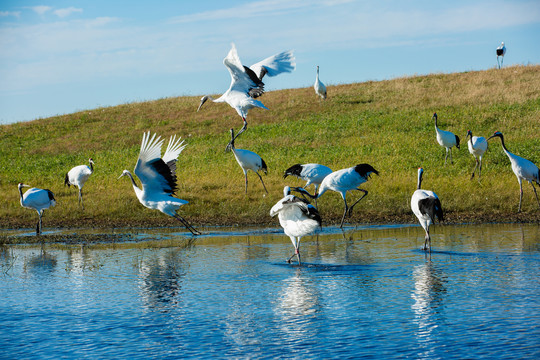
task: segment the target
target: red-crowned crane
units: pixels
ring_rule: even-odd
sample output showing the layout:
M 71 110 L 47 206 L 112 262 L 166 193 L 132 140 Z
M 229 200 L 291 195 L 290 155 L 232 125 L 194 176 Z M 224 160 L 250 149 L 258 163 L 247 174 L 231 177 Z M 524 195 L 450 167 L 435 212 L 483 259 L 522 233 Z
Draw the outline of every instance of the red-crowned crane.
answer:
M 298 263 L 301 266 L 301 260 L 299 248 L 301 238 L 315 232 L 317 228 L 321 226 L 321 218 L 317 209 L 306 201 L 291 194 L 289 186 L 284 186 L 284 197 L 273 206 L 270 211 L 270 216 L 278 215 L 279 222 L 283 228 L 286 235 L 290 237 L 295 250 L 294 254 L 287 260 L 290 264 L 292 258 L 297 255 Z
M 325 85 L 320 81 L 319 76 L 319 66 L 317 66 L 316 79 L 314 85 L 314 89 L 316 94 L 322 98 L 323 100 L 327 98 L 327 91 Z
M 319 164 L 311 163 L 306 164 L 296 164 L 292 166 L 285 170 L 283 177 L 284 179 L 288 176 L 294 176 L 303 180 L 307 182 L 304 186 L 306 189 L 309 185 L 313 184 L 315 188 L 315 192 L 317 192 L 318 188 L 323 180 L 326 176 L 332 173 L 332 171 L 329 167 Z
M 64 185 L 71 186 L 69 185 L 77 186 L 79 190 L 79 194 L 78 201 L 84 211 L 83 196 L 82 189 L 84 185 L 89 178 L 92 174 L 94 170 L 94 163 L 91 157 L 89 160 L 89 166 L 85 165 L 81 165 L 73 167 L 67 174 L 66 172 L 65 178 Z
M 341 220 L 340 227 L 341 229 L 343 226 L 344 219 L 348 211 L 350 216 L 355 205 L 367 195 L 369 191 L 359 188 L 360 185 L 367 181 L 372 173 L 379 175 L 378 174 L 380 173 L 368 164 L 358 164 L 358 165 L 348 168 L 332 172 L 324 178 L 319 188 L 319 192 L 312 195 L 303 188 L 299 187 L 292 188 L 293 190 L 310 197 L 314 199 L 318 199 L 328 190 L 339 192 L 344 202 L 344 212 Z M 363 196 L 361 197 L 349 207 L 346 200 L 346 192 L 354 190 L 363 192 Z
M 468 139 L 467 143 L 469 152 L 475 157 L 476 163 L 475 167 L 471 176 L 473 180 L 475 173 L 477 166 L 479 169 L 478 177 L 480 178 L 481 174 L 482 164 L 482 159 L 483 155 L 488 148 L 488 144 L 487 139 L 483 137 L 473 136 L 471 130 L 468 130 L 466 138 Z
M 238 136 L 247 129 L 247 122 L 246 118 L 249 110 L 256 107 L 267 109 L 266 105 L 255 99 L 264 93 L 264 84 L 261 79 L 266 75 L 271 76 L 275 76 L 285 72 L 290 72 L 294 70 L 296 66 L 295 59 L 292 51 L 286 51 L 267 58 L 249 67 L 242 65 L 234 43 L 232 43 L 231 49 L 223 61 L 231 76 L 231 82 L 228 90 L 223 94 L 219 98 L 215 99 L 208 95 L 203 96 L 197 111 L 199 111 L 205 102 L 209 99 L 214 102 L 219 103 L 227 102 L 243 119 L 243 126 L 236 136 Z
M 421 185 L 423 173 L 423 168 L 418 168 L 418 178 L 417 189 L 413 194 L 411 198 L 411 209 L 418 219 L 425 232 L 425 241 L 423 250 L 431 252 L 431 239 L 429 231 L 430 225 L 434 223 L 436 216 L 439 221 L 443 221 L 443 210 L 438 196 L 432 191 L 421 189 Z
M 498 46 L 496 50 L 497 60 L 497 64 L 499 69 L 502 67 L 505 53 L 506 53 L 506 48 L 504 42 L 502 42 L 500 46 Z M 501 61 L 499 65 L 499 57 L 501 57 Z
M 188 203 L 188 201 L 174 197 L 177 188 L 176 163 L 179 155 L 185 147 L 184 142 L 174 136 L 170 138 L 165 154 L 161 157 L 161 148 L 163 144 L 163 140 L 155 134 L 150 138 L 150 132 L 143 134 L 140 152 L 134 171 L 142 185 L 142 190 L 138 187 L 132 175 L 128 170 L 124 170 L 119 179 L 124 176 L 128 176 L 131 180 L 136 196 L 142 205 L 148 208 L 158 210 L 178 220 L 194 235 L 201 235 L 190 223 L 175 212 L 182 206 Z
M 455 148 L 460 149 L 460 140 L 458 136 L 449 131 L 440 130 L 437 125 L 438 116 L 435 112 L 432 118 L 435 119 L 435 123 L 436 137 L 439 144 L 444 147 L 446 151 L 445 162 L 446 163 L 449 152 L 450 154 L 451 163 L 453 163 L 452 156 L 452 147 L 457 147 Z
M 520 186 L 520 195 L 519 202 L 518 213 L 521 212 L 522 196 L 523 198 L 522 180 L 528 181 L 531 185 L 534 191 L 539 208 L 540 208 L 540 204 L 534 183 L 534 182 L 540 186 L 540 179 L 539 168 L 535 164 L 530 161 L 526 159 L 516 155 L 508 151 L 505 145 L 504 140 L 503 134 L 500 132 L 495 132 L 488 140 L 495 137 L 499 137 L 504 151 L 508 157 L 511 163 L 512 170 L 516 176 Z
M 56 206 L 56 201 L 54 195 L 50 190 L 46 189 L 35 188 L 31 188 L 23 194 L 22 189 L 24 187 L 31 187 L 22 183 L 18 183 L 18 188 L 20 196 L 20 202 L 23 207 L 37 211 L 39 218 L 36 229 L 36 235 L 40 235 L 42 232 L 42 217 L 45 209 Z
M 232 151 L 245 176 L 245 193 L 247 194 L 248 183 L 248 179 L 247 174 L 248 170 L 252 170 L 259 178 L 263 186 L 266 193 L 268 193 L 262 178 L 258 171 L 262 170 L 266 176 L 267 172 L 267 166 L 264 160 L 257 154 L 251 151 L 243 149 L 238 149 L 234 147 L 235 140 L 237 136 L 234 135 L 234 130 L 230 129 L 231 136 L 231 140 L 225 149 L 228 151 Z

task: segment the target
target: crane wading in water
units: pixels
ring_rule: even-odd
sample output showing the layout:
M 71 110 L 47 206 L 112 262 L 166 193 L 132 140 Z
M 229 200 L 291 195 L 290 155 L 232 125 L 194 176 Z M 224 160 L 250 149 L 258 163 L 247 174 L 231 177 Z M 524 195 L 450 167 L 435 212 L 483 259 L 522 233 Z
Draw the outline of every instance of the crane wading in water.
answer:
M 443 221 L 443 213 L 441 204 L 437 195 L 432 191 L 421 189 L 422 176 L 424 171 L 421 167 L 418 170 L 418 176 L 417 189 L 413 194 L 411 198 L 411 208 L 425 232 L 425 242 L 423 248 L 423 250 L 431 252 L 431 239 L 429 231 L 430 225 L 434 223 L 436 216 L 439 221 Z
M 45 209 L 56 206 L 56 201 L 54 195 L 51 191 L 47 189 L 33 188 L 32 187 L 23 194 L 22 189 L 24 187 L 31 187 L 22 183 L 18 183 L 18 188 L 20 196 L 20 202 L 23 207 L 37 211 L 39 218 L 36 228 L 36 235 L 40 235 L 42 232 L 42 217 Z
M 295 249 L 294 253 L 287 261 L 291 264 L 291 259 L 296 255 L 300 266 L 301 260 L 299 248 L 301 238 L 314 232 L 321 226 L 321 218 L 317 209 L 305 200 L 290 194 L 290 187 L 284 186 L 284 197 L 273 206 L 270 211 L 270 216 L 278 215 L 279 222 L 283 228 L 286 235 L 290 237 L 292 243 Z

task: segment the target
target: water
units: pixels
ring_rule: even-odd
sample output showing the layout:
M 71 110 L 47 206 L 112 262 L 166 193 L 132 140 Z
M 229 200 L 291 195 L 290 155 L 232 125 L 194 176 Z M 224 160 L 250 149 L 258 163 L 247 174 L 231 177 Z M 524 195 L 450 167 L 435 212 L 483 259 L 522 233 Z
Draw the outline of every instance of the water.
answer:
M 479 226 L 437 226 L 433 228 L 433 252 L 430 260 L 420 249 L 424 242 L 420 227 L 400 226 L 366 227 L 346 230 L 327 229 L 320 235 L 302 239 L 301 248 L 303 267 L 292 266 L 284 262 L 293 252 L 291 242 L 279 230 L 215 230 L 191 244 L 185 242 L 183 229 L 164 229 L 136 230 L 136 239 L 153 241 L 94 245 L 5 246 L 0 248 L 0 358 L 20 359 L 101 358 L 338 358 L 493 359 L 540 358 L 540 225 L 483 225 Z

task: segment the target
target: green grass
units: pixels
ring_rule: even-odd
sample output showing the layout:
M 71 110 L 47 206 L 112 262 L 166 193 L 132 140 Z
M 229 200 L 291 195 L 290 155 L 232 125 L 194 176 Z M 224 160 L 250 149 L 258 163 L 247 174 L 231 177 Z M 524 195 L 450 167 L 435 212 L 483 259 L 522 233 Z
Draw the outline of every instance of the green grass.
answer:
M 178 161 L 179 197 L 190 202 L 179 211 L 195 225 L 276 224 L 268 215 L 270 207 L 281 198 L 284 185 L 304 185 L 299 179 L 282 179 L 283 170 L 296 163 L 318 162 L 337 170 L 366 162 L 378 169 L 381 176 L 374 176 L 363 187 L 370 193 L 355 209 L 351 222 L 415 222 L 409 206 L 410 197 L 416 186 L 416 170 L 421 165 L 425 170 L 423 188 L 434 190 L 440 197 L 448 219 L 453 222 L 516 221 L 539 222 L 540 214 L 530 185 L 524 184 L 523 214 L 517 214 L 519 187 L 498 139 L 493 139 L 485 156 L 481 182 L 469 180 L 475 161 L 468 152 L 465 136 L 469 128 L 475 135 L 488 137 L 495 131 L 503 132 L 509 150 L 540 165 L 540 66 L 515 66 L 497 70 L 409 77 L 385 81 L 328 86 L 328 101 L 319 101 L 312 88 L 293 89 L 269 92 L 261 99 L 270 110 L 250 110 L 248 130 L 236 142 L 236 146 L 257 152 L 268 163 L 269 173 L 264 179 L 270 193 L 266 197 L 257 177 L 250 172 L 248 196 L 244 195 L 243 175 L 232 154 L 224 151 L 231 127 L 240 128 L 242 119 L 226 104 L 207 104 L 196 113 L 200 97 L 178 97 L 90 110 L 23 123 L 0 125 L 0 228 L 34 227 L 38 214 L 20 206 L 17 182 L 53 190 L 59 204 L 44 216 L 44 227 L 147 226 L 180 225 L 174 219 L 140 205 L 127 178 L 117 179 L 123 169 L 133 170 L 137 157 L 143 132 L 150 130 L 168 138 L 172 134 L 181 135 L 188 144 Z M 95 172 L 85 186 L 85 211 L 79 210 L 76 189 L 63 186 L 64 175 L 73 166 L 87 163 L 89 156 L 96 162 Z M 454 165 L 444 165 L 444 149 L 436 143 L 432 112 L 439 113 L 439 128 L 455 132 L 462 140 L 461 150 L 453 149 Z M 342 212 L 342 200 L 337 193 L 327 193 L 318 201 L 325 224 L 339 222 Z

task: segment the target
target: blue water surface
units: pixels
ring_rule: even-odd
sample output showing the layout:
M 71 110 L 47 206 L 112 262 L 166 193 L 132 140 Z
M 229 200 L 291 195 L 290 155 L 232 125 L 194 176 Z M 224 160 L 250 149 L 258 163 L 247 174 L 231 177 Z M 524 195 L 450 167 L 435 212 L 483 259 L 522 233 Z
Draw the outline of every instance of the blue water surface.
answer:
M 78 245 L 0 246 L 0 359 L 47 359 L 246 358 L 269 359 L 281 358 L 452 359 L 540 359 L 540 225 L 437 226 L 433 230 L 433 251 L 430 257 L 420 250 L 424 235 L 419 227 L 401 226 L 351 228 L 343 232 L 327 229 L 317 236 L 306 237 L 301 241 L 302 266 L 287 264 L 285 260 L 293 253 L 293 246 L 278 228 L 271 231 L 239 230 L 232 232 L 213 230 L 187 247 L 180 245 L 185 234 L 169 229 L 138 230 L 138 237 L 156 242 L 177 239 L 176 245 L 143 247 Z

